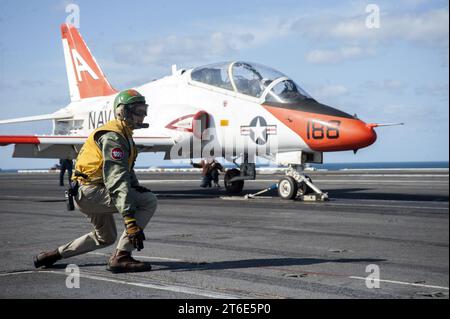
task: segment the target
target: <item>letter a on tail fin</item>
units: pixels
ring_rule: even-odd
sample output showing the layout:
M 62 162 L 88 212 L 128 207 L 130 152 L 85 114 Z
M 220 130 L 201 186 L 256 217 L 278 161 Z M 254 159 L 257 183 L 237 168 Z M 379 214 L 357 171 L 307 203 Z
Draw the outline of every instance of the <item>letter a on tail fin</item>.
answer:
M 69 85 L 71 101 L 73 102 L 86 98 L 111 95 L 117 92 L 110 84 L 103 73 L 77 29 L 73 26 L 69 24 L 61 24 L 62 39 L 67 73 Z

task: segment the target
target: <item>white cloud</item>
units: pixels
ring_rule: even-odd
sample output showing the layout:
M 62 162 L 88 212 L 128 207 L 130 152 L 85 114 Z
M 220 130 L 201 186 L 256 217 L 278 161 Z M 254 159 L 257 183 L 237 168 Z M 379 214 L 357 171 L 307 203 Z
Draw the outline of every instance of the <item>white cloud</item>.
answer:
M 348 88 L 343 85 L 338 84 L 336 85 L 324 85 L 312 87 L 311 92 L 312 96 L 317 99 L 320 100 L 332 99 L 341 96 L 348 94 L 349 91 Z
M 448 8 L 436 9 L 418 13 L 412 13 L 392 14 L 384 11 L 381 6 L 380 28 L 367 29 L 365 22 L 367 16 L 363 14 L 351 17 L 343 15 L 335 16 L 301 18 L 291 23 L 291 31 L 300 34 L 307 40 L 324 42 L 337 41 L 341 47 L 368 48 L 365 53 L 373 53 L 375 47 L 400 42 L 422 47 L 437 49 L 443 61 L 442 66 L 448 66 L 449 38 L 449 15 Z M 307 61 L 311 63 L 337 63 L 349 59 L 358 58 L 364 55 L 361 50 L 356 50 L 345 53 L 342 48 L 331 50 L 313 50 L 307 56 Z
M 274 16 L 256 20 L 252 17 L 237 21 L 226 20 L 226 22 L 205 22 L 197 27 L 203 32 L 192 34 L 172 34 L 157 38 L 153 38 L 138 42 L 131 42 L 114 45 L 115 59 L 118 63 L 137 65 L 167 66 L 175 63 L 181 67 L 185 67 L 238 57 L 241 50 L 265 44 L 275 39 L 292 33 L 291 26 L 293 19 L 288 17 Z
M 342 62 L 347 60 L 359 58 L 373 54 L 373 51 L 356 46 L 349 47 L 344 47 L 334 50 L 318 50 L 320 49 L 313 50 L 307 53 L 306 57 L 306 61 L 310 63 L 317 64 L 333 64 Z
M 292 25 L 294 31 L 303 33 L 306 36 L 315 39 L 331 39 L 351 41 L 360 40 L 385 41 L 404 40 L 436 46 L 446 45 L 443 41 L 448 44 L 449 24 L 449 15 L 448 8 L 443 8 L 420 13 L 396 14 L 384 13 L 382 8 L 380 14 L 380 29 L 370 29 L 365 26 L 366 15 L 361 15 L 354 17 L 346 17 L 346 16 L 322 18 L 313 23 L 309 20 L 303 19 L 298 21 Z
M 401 81 L 397 80 L 388 79 L 381 81 L 368 81 L 362 85 L 364 88 L 377 93 L 383 93 L 387 92 L 393 94 L 402 94 L 406 88 L 407 86 L 406 84 Z
M 168 65 L 175 63 L 183 65 L 195 63 L 199 61 L 206 61 L 212 58 L 223 58 L 235 54 L 240 48 L 251 45 L 254 40 L 254 36 L 250 33 L 242 33 L 214 32 L 209 34 L 183 36 L 179 35 L 170 35 L 166 37 L 137 43 L 137 42 L 123 44 L 116 47 L 115 51 L 117 60 L 126 63 L 134 65 L 136 64 L 153 65 L 153 64 Z
M 316 48 L 307 53 L 306 58 L 309 63 L 338 63 L 348 60 L 363 58 L 373 55 L 377 46 L 394 42 L 401 41 L 423 46 L 437 48 L 443 58 L 448 57 L 448 25 L 449 19 L 448 8 L 429 10 L 424 12 L 392 14 L 381 5 L 380 29 L 368 29 L 365 24 L 367 16 L 362 7 L 360 15 L 355 15 L 355 9 L 349 12 L 332 14 L 323 14 L 319 11 L 309 15 L 290 13 L 280 16 L 275 15 L 256 20 L 252 17 L 242 17 L 224 21 L 204 21 L 197 28 L 203 30 L 199 33 L 180 35 L 171 34 L 157 38 L 145 39 L 139 42 L 131 42 L 114 45 L 115 57 L 116 62 L 134 65 L 142 65 L 165 66 L 176 63 L 182 66 L 188 66 L 237 57 L 241 50 L 263 45 L 279 38 L 295 35 L 300 36 L 300 40 L 308 44 L 305 40 L 309 40 L 315 43 L 319 42 L 327 44 L 328 48 Z M 339 44 L 337 48 L 330 47 L 336 40 Z
M 447 8 L 426 12 L 422 14 L 399 16 L 401 17 L 389 16 L 386 19 L 385 26 L 379 29 L 383 30 L 381 37 L 392 40 L 399 39 L 434 46 L 448 46 L 449 26 L 449 13 Z
M 418 95 L 429 95 L 447 97 L 448 100 L 449 94 L 449 83 L 445 83 L 447 84 L 433 84 L 416 87 L 415 92 Z
M 411 124 L 414 123 L 422 125 L 428 125 L 429 122 L 440 123 L 439 127 L 445 122 L 448 128 L 448 107 L 442 107 L 441 105 L 430 108 L 429 105 L 413 104 L 389 104 L 384 106 L 380 106 L 373 111 L 380 113 L 388 119 L 398 119 L 407 122 Z

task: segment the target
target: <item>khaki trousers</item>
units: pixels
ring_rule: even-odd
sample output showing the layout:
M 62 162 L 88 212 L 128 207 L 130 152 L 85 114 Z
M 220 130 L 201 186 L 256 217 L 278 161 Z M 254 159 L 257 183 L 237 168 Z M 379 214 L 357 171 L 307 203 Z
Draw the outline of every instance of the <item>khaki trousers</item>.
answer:
M 58 248 L 59 252 L 63 258 L 67 258 L 82 254 L 109 246 L 115 243 L 117 236 L 117 232 L 113 214 L 118 212 L 111 199 L 108 191 L 104 186 L 86 185 L 81 185 L 79 189 L 78 195 L 75 199 L 76 205 L 83 214 L 87 216 L 93 226 L 93 231 L 70 242 Z M 131 196 L 136 200 L 136 209 L 135 216 L 138 226 L 144 229 L 155 212 L 157 205 L 157 198 L 152 192 L 140 193 L 131 187 Z M 116 249 L 131 252 L 134 248 L 129 241 L 125 230 L 121 236 Z

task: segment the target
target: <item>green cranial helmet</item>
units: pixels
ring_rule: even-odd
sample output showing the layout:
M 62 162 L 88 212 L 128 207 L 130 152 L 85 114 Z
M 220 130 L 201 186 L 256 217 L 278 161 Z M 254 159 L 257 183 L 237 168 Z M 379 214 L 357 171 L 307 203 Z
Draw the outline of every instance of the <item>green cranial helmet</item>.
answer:
M 117 95 L 114 101 L 114 110 L 116 110 L 118 106 L 122 105 L 139 104 L 146 104 L 146 101 L 144 96 L 143 96 L 137 91 L 133 89 L 129 89 L 121 92 Z
M 133 89 L 129 89 L 121 92 L 117 95 L 114 101 L 114 106 L 113 104 L 115 118 L 121 120 L 125 121 L 130 128 L 134 129 L 143 128 L 147 128 L 150 124 L 140 122 L 139 120 L 133 118 L 132 114 L 137 114 L 132 110 L 137 106 L 143 106 L 147 107 L 146 101 L 144 96 L 137 91 Z

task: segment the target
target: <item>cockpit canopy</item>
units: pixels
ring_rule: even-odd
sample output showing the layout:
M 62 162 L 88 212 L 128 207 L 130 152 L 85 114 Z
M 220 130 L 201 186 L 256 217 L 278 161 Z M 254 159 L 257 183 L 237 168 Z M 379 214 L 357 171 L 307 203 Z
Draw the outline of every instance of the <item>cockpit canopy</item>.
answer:
M 192 80 L 200 82 L 209 85 L 247 95 L 257 98 L 261 98 L 265 101 L 285 104 L 295 103 L 312 97 L 292 80 L 280 72 L 268 67 L 254 63 L 242 62 L 224 62 L 200 67 L 194 69 L 191 74 Z

